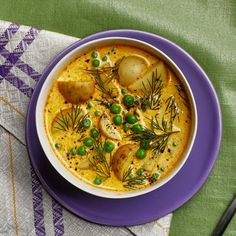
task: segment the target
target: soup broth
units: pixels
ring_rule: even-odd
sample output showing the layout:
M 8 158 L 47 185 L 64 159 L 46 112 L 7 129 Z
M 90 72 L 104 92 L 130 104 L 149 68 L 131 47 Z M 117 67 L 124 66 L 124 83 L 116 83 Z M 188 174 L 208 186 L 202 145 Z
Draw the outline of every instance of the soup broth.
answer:
M 45 127 L 50 143 L 55 155 L 65 167 L 69 171 L 75 176 L 86 183 L 105 189 L 115 191 L 131 191 L 149 186 L 159 181 L 168 175 L 180 160 L 189 141 L 191 130 L 191 107 L 187 95 L 181 82 L 173 72 L 163 61 L 149 53 L 134 47 L 123 45 L 113 45 L 96 48 L 80 56 L 70 63 L 56 78 L 49 93 L 45 107 Z

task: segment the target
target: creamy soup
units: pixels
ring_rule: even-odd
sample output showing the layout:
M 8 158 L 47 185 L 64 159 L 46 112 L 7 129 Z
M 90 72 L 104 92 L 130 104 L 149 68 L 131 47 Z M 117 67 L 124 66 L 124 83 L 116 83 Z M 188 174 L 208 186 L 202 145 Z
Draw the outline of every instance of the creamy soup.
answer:
M 189 141 L 191 130 L 191 109 L 187 95 L 181 82 L 167 65 L 158 58 L 137 48 L 124 45 L 112 45 L 94 49 L 80 56 L 70 63 L 56 78 L 49 93 L 45 107 L 45 126 L 48 137 L 56 158 L 76 177 L 89 184 L 105 189 L 116 191 L 131 191 L 149 186 L 167 176 L 180 160 Z

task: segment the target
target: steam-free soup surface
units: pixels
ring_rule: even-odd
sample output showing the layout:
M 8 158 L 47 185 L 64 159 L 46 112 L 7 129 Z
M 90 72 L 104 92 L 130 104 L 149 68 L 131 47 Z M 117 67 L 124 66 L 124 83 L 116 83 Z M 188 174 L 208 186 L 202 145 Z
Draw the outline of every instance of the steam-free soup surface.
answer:
M 95 49 L 80 56 L 69 64 L 56 78 L 48 97 L 45 107 L 45 125 L 48 137 L 56 158 L 75 176 L 81 180 L 97 187 L 117 191 L 131 191 L 135 189 L 144 188 L 159 181 L 170 173 L 182 157 L 189 140 L 191 129 L 191 111 L 189 101 L 183 86 L 180 81 L 166 64 L 156 57 L 137 48 L 123 45 L 114 45 Z

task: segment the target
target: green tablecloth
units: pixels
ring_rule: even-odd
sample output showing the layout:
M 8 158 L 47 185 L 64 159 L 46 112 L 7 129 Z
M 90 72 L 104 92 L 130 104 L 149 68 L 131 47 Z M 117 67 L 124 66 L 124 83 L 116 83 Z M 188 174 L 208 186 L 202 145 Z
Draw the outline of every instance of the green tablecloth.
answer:
M 236 147 L 235 143 L 236 137 L 236 21 L 236 0 L 221 0 L 217 1 L 197 0 L 192 1 L 186 0 L 171 1 L 167 0 L 158 1 L 152 0 L 128 0 L 111 1 L 99 0 L 43 0 L 38 1 L 26 0 L 0 0 L 0 19 L 11 21 L 79 37 L 83 37 L 96 32 L 110 29 L 125 28 L 137 29 L 151 32 L 163 36 L 179 45 L 194 57 L 206 72 L 213 84 L 219 97 L 222 110 L 223 122 L 223 130 L 222 143 L 219 157 L 208 180 L 201 190 L 187 203 L 175 212 L 171 226 L 170 235 L 210 235 L 213 229 L 230 200 L 236 192 Z M 236 235 L 236 217 L 235 216 L 224 235 Z

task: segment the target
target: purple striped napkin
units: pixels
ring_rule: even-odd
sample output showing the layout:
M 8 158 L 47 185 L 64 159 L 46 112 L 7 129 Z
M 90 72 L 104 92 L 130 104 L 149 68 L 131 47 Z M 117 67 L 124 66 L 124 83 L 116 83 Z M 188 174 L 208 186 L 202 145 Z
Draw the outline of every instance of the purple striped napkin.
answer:
M 39 79 L 42 72 L 52 59 L 56 55 L 66 47 L 79 39 L 56 33 L 2 21 L 0 21 L 0 157 L 1 161 L 0 168 L 0 235 L 75 235 L 104 236 L 113 235 L 117 236 L 124 235 L 132 235 L 149 236 L 156 235 L 160 236 L 168 234 L 171 218 L 171 214 L 157 221 L 144 225 L 125 228 L 102 226 L 88 222 L 80 218 L 73 215 L 61 206 L 45 192 L 30 164 L 25 142 L 25 120 L 27 107 L 36 84 Z

